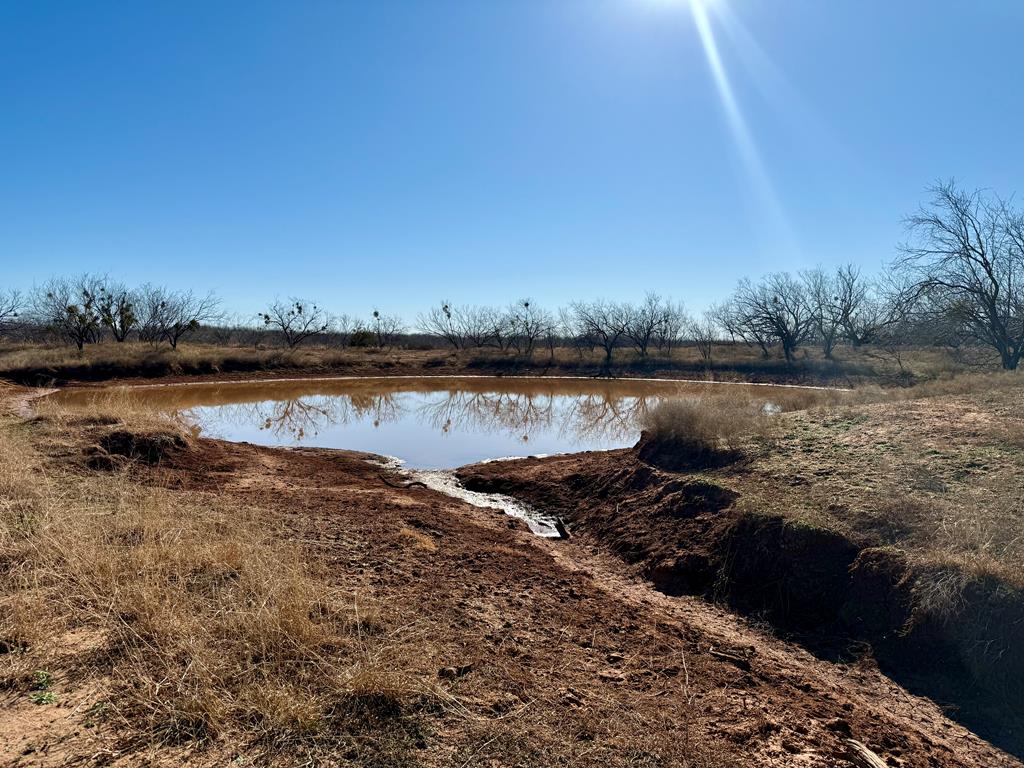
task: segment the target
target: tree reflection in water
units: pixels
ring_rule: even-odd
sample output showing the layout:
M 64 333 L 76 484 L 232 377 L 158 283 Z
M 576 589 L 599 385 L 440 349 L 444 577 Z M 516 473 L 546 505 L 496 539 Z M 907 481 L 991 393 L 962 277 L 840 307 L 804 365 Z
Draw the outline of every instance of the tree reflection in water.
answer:
M 262 431 L 267 431 L 277 439 L 289 438 L 295 443 L 318 434 L 325 427 L 360 422 L 371 422 L 375 426 L 400 420 L 403 413 L 398 394 L 389 393 L 372 396 L 366 395 L 342 396 L 314 395 L 283 400 L 230 404 L 217 407 L 216 422 L 241 427 L 256 425 Z M 194 411 L 192 417 L 201 424 L 203 417 Z
M 643 416 L 660 399 L 655 396 L 614 396 L 607 394 L 556 395 L 548 393 L 476 392 L 465 390 L 451 390 L 428 393 L 398 392 L 303 396 L 284 400 L 229 404 L 216 407 L 216 423 L 245 427 L 255 426 L 281 440 L 301 442 L 318 434 L 327 427 L 367 422 L 377 427 L 411 418 L 445 434 L 456 432 L 506 435 L 526 445 L 537 431 L 556 433 L 560 438 L 594 442 L 620 443 L 634 437 Z M 191 417 L 201 425 L 204 420 L 201 413 L 193 411 Z

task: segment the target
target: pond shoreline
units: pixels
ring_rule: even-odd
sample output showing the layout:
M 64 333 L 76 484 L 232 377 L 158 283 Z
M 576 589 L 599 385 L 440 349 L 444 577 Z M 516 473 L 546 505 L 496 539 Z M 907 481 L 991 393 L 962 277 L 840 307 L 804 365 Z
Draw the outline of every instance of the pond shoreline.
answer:
M 523 358 L 491 351 L 304 349 L 293 350 L 190 347 L 175 351 L 147 347 L 100 345 L 75 356 L 52 348 L 20 349 L 5 353 L 0 347 L 0 377 L 25 386 L 91 386 L 144 381 L 182 383 L 193 381 L 354 376 L 438 375 L 533 376 L 546 377 L 686 379 L 822 386 L 849 386 L 868 381 L 905 386 L 907 378 L 898 372 L 878 369 L 878 361 L 856 353 L 848 359 L 825 360 L 813 355 L 793 362 L 756 357 L 747 349 L 730 348 L 710 364 L 696 357 L 693 350 L 679 349 L 673 356 L 641 358 L 624 354 L 609 365 L 596 356 L 559 349 L 554 357 Z
M 268 377 L 234 378 L 214 374 L 180 381 L 171 376 L 168 381 L 139 383 L 134 380 L 112 380 L 108 382 L 72 382 L 50 389 L 55 392 L 64 389 L 144 389 L 225 384 L 235 385 L 346 381 L 401 380 L 486 380 L 490 379 L 511 380 L 612 382 L 665 383 L 782 388 L 817 391 L 852 392 L 851 388 L 816 385 L 751 381 L 702 379 L 667 377 L 646 377 L 624 376 L 617 377 L 523 374 L 508 375 L 451 373 L 447 374 L 429 374 L 303 375 Z
M 387 377 L 330 377 L 222 382 L 199 382 L 108 387 L 67 388 L 56 393 L 49 402 L 72 411 L 86 411 L 95 406 L 146 411 L 179 419 L 200 434 L 238 442 L 348 449 L 401 457 L 410 469 L 452 469 L 470 463 L 507 456 L 568 453 L 626 447 L 635 443 L 652 409 L 667 399 L 727 400 L 730 409 L 791 410 L 842 396 L 826 389 L 760 385 L 732 385 L 727 391 L 703 381 L 656 379 L 596 379 L 580 377 L 391 376 Z

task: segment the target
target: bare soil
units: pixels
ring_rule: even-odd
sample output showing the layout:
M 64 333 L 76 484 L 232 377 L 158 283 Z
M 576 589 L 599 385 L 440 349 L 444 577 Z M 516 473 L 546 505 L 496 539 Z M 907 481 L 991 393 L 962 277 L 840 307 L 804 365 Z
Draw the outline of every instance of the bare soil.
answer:
M 1024 618 L 1024 584 L 1019 516 L 1024 495 L 1024 449 L 1017 419 L 1023 393 L 1015 388 L 972 395 L 950 396 L 792 414 L 782 417 L 779 435 L 767 445 L 749 447 L 744 460 L 701 470 L 677 471 L 643 438 L 636 449 L 481 464 L 459 470 L 460 479 L 471 490 L 508 493 L 566 521 L 575 536 L 617 556 L 629 570 L 666 595 L 699 595 L 765 622 L 824 659 L 848 662 L 870 658 L 907 688 L 943 703 L 950 715 L 1018 756 L 1023 755 L 1024 652 L 1018 638 Z

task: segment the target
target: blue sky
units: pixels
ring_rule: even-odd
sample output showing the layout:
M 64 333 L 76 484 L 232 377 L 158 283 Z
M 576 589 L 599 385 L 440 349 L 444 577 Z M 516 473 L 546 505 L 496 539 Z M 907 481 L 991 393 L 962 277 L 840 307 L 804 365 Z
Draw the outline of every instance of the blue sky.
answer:
M 550 306 L 579 297 L 639 298 L 649 288 L 671 295 L 698 309 L 728 293 L 740 276 L 855 261 L 873 270 L 890 257 L 902 234 L 901 218 L 916 207 L 927 184 L 942 176 L 1009 194 L 1017 190 L 1024 161 L 1022 86 L 1024 3 L 1014 0 L 704 0 L 705 12 L 742 126 L 731 121 L 691 9 L 684 0 L 377 0 L 93 2 L 0 1 L 0 285 L 27 288 L 53 274 L 94 271 L 124 280 L 217 290 L 231 310 L 250 314 L 276 295 L 312 298 L 333 311 L 365 314 L 374 306 L 410 316 L 443 298 L 462 303 L 502 303 L 525 295 Z

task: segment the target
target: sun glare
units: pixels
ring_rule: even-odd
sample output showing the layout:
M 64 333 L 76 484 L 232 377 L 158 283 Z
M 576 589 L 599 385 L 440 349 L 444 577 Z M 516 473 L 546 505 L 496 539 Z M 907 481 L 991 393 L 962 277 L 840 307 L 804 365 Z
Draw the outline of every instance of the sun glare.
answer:
M 709 11 L 720 11 L 725 8 L 725 3 L 717 0 L 676 0 L 678 4 L 689 5 L 702 47 L 733 139 L 763 213 L 772 226 L 789 241 L 792 248 L 796 245 L 786 217 L 764 165 L 739 103 L 721 55 Z

